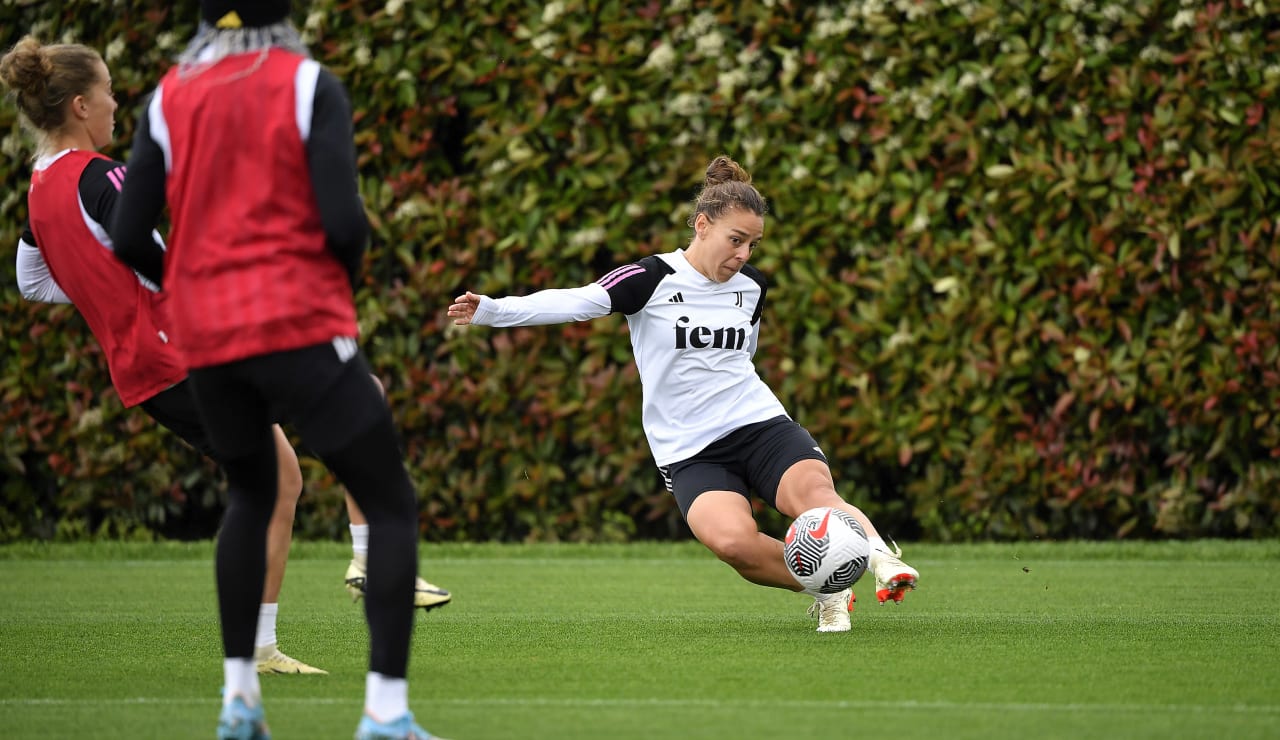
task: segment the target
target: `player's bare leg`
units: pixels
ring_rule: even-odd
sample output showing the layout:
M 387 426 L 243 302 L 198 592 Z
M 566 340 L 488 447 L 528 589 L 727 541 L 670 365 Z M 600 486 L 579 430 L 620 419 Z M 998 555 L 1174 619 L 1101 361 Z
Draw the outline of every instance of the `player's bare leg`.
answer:
M 302 491 L 303 481 L 296 453 L 279 425 L 273 428 L 276 450 L 278 480 L 276 505 L 268 528 L 267 551 L 267 567 L 255 651 L 258 673 L 327 674 L 324 670 L 308 665 L 285 654 L 278 649 L 276 635 L 276 615 L 291 543 L 296 507 Z
M 709 491 L 698 496 L 690 507 L 686 520 L 694 536 L 721 560 L 736 570 L 740 576 L 752 583 L 794 591 L 802 591 L 801 587 L 786 568 L 782 553 L 782 542 L 759 531 L 747 499 L 738 493 L 727 491 Z
M 804 590 L 785 565 L 782 542 L 758 530 L 749 501 L 738 493 L 726 491 L 711 491 L 699 495 L 690 507 L 686 519 L 693 534 L 721 560 L 732 567 L 745 579 L 756 584 L 800 592 Z M 818 630 L 824 632 L 841 632 L 850 630 L 849 612 L 852 608 L 852 591 L 847 589 L 837 594 L 826 595 L 811 593 L 815 600 L 809 611 L 819 619 Z

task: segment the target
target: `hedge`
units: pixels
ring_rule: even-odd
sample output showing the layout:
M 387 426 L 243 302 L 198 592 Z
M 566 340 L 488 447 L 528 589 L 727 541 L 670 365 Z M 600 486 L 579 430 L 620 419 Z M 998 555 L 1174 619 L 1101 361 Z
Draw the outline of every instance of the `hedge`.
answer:
M 1276 536 L 1280 531 L 1280 305 L 1280 116 L 1280 22 L 1264 1 L 1074 0 L 654 1 L 314 2 L 300 6 L 296 20 L 316 55 L 348 84 L 355 106 L 362 189 L 376 232 L 357 294 L 364 350 L 387 387 L 420 499 L 424 540 L 625 540 L 689 536 L 652 465 L 639 423 L 639 387 L 622 318 L 531 329 L 452 328 L 443 310 L 464 289 L 496 295 L 585 284 L 617 264 L 685 245 L 691 200 L 708 160 L 726 152 L 750 169 L 772 208 L 755 262 L 772 281 L 757 367 L 830 455 L 839 490 L 897 538 L 931 540 Z M 112 395 L 99 350 L 72 309 L 29 305 L 11 288 L 3 292 L 1 539 L 203 537 L 215 531 L 224 496 L 218 471 Z M 137 106 L 193 29 L 195 2 L 73 1 L 57 4 L 7 1 L 0 9 L 8 45 L 27 30 L 104 49 L 122 105 L 113 156 L 125 158 Z M 29 144 L 8 105 L 0 114 L 7 191 L 0 203 L 0 279 L 13 286 L 13 247 L 24 220 Z M 298 536 L 334 539 L 345 530 L 340 490 L 318 462 L 308 460 Z M 778 529 L 780 517 L 762 511 L 764 527 Z

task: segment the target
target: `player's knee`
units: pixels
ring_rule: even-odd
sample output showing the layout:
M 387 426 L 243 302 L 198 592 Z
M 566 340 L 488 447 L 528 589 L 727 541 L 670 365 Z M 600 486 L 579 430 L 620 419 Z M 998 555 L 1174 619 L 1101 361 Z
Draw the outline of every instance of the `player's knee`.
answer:
M 707 535 L 702 538 L 702 542 L 723 562 L 738 570 L 746 569 L 753 566 L 758 555 L 757 548 L 758 537 L 757 533 L 741 533 L 736 532 L 718 532 Z
M 278 470 L 277 483 L 277 504 L 288 502 L 295 506 L 300 497 L 303 487 L 303 477 L 300 467 L 295 459 L 292 465 L 282 462 Z

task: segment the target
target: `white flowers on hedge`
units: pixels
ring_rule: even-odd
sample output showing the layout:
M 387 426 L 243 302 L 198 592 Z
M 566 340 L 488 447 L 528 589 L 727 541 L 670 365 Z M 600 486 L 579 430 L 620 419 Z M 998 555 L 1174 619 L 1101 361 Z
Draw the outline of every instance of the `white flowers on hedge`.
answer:
M 533 38 L 530 42 L 534 49 L 541 53 L 545 57 L 549 58 L 553 56 L 554 49 L 559 39 L 558 34 L 548 31 L 540 34 Z
M 916 0 L 894 0 L 895 8 L 910 21 L 914 21 L 925 16 L 932 9 L 927 3 L 916 2 Z
M 125 42 L 123 38 L 117 37 L 108 44 L 105 50 L 105 60 L 109 66 L 113 62 L 120 58 L 125 50 L 126 46 Z
M 699 38 L 711 32 L 719 26 L 719 22 L 716 14 L 710 11 L 703 11 L 697 15 L 682 29 L 677 30 L 677 34 L 685 38 Z
M 898 329 L 887 339 L 887 349 L 894 350 L 899 347 L 911 345 L 915 343 L 915 337 L 911 331 L 909 322 L 904 318 L 900 323 Z
M 580 230 L 573 233 L 568 240 L 569 244 L 574 247 L 580 247 L 594 245 L 604 243 L 607 233 L 604 227 L 598 226 Z
M 1139 58 L 1143 61 L 1149 63 L 1161 61 L 1166 53 L 1157 45 L 1153 43 L 1144 47 L 1139 53 Z
M 819 70 L 814 74 L 810 84 L 811 89 L 816 93 L 821 94 L 825 94 L 831 90 L 831 76 L 827 74 L 825 70 Z
M 421 218 L 429 213 L 429 205 L 424 199 L 419 196 L 414 196 L 401 202 L 394 212 L 392 219 L 394 221 L 415 220 Z
M 933 99 L 925 92 L 912 90 L 910 94 L 914 116 L 920 120 L 929 120 L 933 114 Z
M 304 29 L 311 31 L 319 30 L 322 26 L 328 12 L 324 9 L 315 9 L 308 13 L 304 22 Z
M 750 82 L 748 73 L 743 68 L 736 68 L 722 72 L 717 75 L 717 94 L 726 99 L 732 99 L 736 89 L 747 87 Z
M 950 294 L 959 290 L 960 286 L 960 281 L 955 276 L 945 276 L 934 281 L 932 287 L 934 292 L 938 294 Z
M 524 162 L 532 158 L 534 153 L 531 147 L 520 137 L 512 137 L 507 143 L 506 152 L 509 159 L 512 163 L 519 164 Z
M 702 35 L 698 36 L 695 42 L 695 48 L 697 52 L 705 57 L 716 57 L 723 51 L 724 43 L 724 38 L 718 30 L 712 30 Z
M 704 104 L 703 96 L 697 93 L 689 92 L 681 92 L 668 100 L 666 106 L 666 112 L 684 117 L 692 117 L 702 113 Z
M 666 73 L 671 71 L 676 61 L 676 55 L 674 50 L 670 44 L 664 40 L 651 50 L 642 67 L 654 69 L 660 72 Z
M 790 87 L 799 71 L 798 51 L 794 49 L 785 49 L 781 51 L 781 69 L 780 80 L 783 87 Z
M 562 15 L 565 8 L 563 2 L 556 1 L 547 3 L 544 7 L 542 17 L 542 22 L 549 25 L 555 23 Z
M 817 39 L 823 39 L 835 37 L 842 37 L 847 35 L 854 30 L 854 21 L 849 18 L 840 18 L 838 19 L 826 19 L 818 21 L 814 27 L 813 36 Z
M 172 31 L 165 31 L 156 35 L 155 40 L 156 47 L 162 50 L 170 50 L 178 48 L 185 42 L 185 39 L 180 39 L 176 33 Z
M 882 15 L 885 9 L 885 3 L 881 0 L 865 0 L 865 2 L 859 3 L 851 3 L 851 8 L 856 7 L 861 13 L 863 17 L 867 17 L 875 15 Z
M 386 15 L 394 17 L 399 15 L 404 5 L 404 0 L 388 0 L 383 8 Z
M 493 160 L 485 170 L 490 176 L 500 174 L 510 169 L 511 163 L 508 159 L 500 157 Z M 490 179 L 485 185 L 490 186 L 495 182 Z
M 880 69 L 873 72 L 868 82 L 870 89 L 877 94 L 884 94 L 890 90 L 890 80 L 887 73 L 884 69 Z

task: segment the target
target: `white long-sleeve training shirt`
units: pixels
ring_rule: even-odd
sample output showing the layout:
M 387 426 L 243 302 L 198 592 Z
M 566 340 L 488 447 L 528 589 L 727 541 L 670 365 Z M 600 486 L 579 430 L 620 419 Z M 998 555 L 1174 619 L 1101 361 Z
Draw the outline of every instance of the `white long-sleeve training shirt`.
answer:
M 689 458 L 714 441 L 745 425 L 787 414 L 783 406 L 759 376 L 753 364 L 767 285 L 762 273 L 748 265 L 728 281 L 719 284 L 698 272 L 687 260 L 683 249 L 649 257 L 616 269 L 591 284 L 577 288 L 544 290 L 523 297 L 482 298 L 471 322 L 496 327 L 528 326 L 583 321 L 618 313 L 626 314 L 634 356 L 642 384 L 642 424 L 656 464 L 663 466 Z

